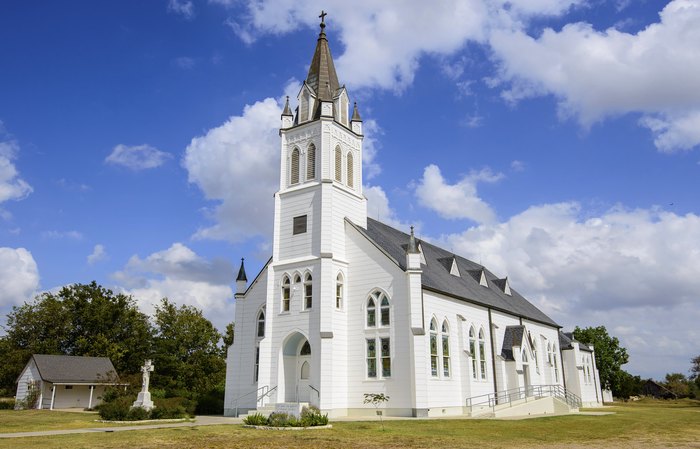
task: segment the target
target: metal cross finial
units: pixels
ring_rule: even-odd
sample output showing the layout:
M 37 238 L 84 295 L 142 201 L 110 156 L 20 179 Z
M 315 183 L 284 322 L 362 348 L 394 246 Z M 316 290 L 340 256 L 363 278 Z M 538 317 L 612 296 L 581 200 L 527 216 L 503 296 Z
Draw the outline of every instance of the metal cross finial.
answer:
M 320 16 L 319 14 L 319 18 L 321 18 L 321 23 L 324 23 L 325 17 L 327 14 L 326 12 L 322 10 Z

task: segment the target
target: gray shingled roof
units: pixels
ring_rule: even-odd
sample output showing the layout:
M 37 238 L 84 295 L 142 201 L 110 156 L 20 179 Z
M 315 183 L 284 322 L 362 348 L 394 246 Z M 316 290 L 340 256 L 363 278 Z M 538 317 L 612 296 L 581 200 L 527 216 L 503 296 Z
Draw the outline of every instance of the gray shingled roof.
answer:
M 519 317 L 558 327 L 560 326 L 511 287 L 511 295 L 506 295 L 503 290 L 494 284 L 499 279 L 492 273 L 479 264 L 459 256 L 422 240 L 421 245 L 427 265 L 422 265 L 422 283 L 424 288 L 487 307 L 492 309 L 506 312 Z M 406 270 L 406 260 L 405 256 L 409 240 L 409 235 L 371 218 L 367 218 L 367 230 L 353 224 L 353 226 L 366 236 L 387 254 L 402 270 Z M 489 287 L 481 286 L 473 276 L 455 276 L 450 273 L 450 265 L 445 263 L 448 259 L 451 263 L 453 256 L 461 273 L 465 274 L 471 271 L 484 270 Z
M 522 325 L 516 325 L 512 326 L 507 326 L 505 329 L 502 350 L 501 355 L 504 359 L 510 361 L 514 361 L 513 350 L 512 351 L 513 346 L 522 347 L 522 343 L 523 337 L 525 333 L 525 327 Z
M 571 343 L 575 341 L 579 343 L 579 349 L 590 352 L 594 350 L 588 345 L 578 341 L 573 337 L 573 333 L 569 332 L 563 332 L 559 331 L 559 341 L 561 350 L 570 349 L 574 348 Z
M 35 354 L 32 357 L 36 364 L 42 379 L 54 383 L 117 383 L 120 382 L 115 369 L 109 358 L 103 357 L 91 357 Z

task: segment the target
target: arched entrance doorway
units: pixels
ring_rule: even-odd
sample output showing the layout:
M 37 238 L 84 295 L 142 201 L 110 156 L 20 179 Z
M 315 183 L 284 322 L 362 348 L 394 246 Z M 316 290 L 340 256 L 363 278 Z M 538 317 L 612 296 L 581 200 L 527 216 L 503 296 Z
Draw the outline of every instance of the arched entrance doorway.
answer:
M 310 383 L 312 358 L 312 353 L 310 344 L 306 338 L 301 333 L 295 332 L 288 337 L 283 347 L 284 385 L 284 402 L 310 402 Z

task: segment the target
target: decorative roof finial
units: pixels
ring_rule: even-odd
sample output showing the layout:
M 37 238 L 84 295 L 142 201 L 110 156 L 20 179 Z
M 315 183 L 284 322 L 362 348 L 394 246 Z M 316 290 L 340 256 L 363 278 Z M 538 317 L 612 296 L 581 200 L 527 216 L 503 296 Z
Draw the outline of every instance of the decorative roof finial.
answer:
M 407 249 L 407 253 L 412 254 L 419 253 L 417 242 L 416 242 L 414 234 L 414 225 L 409 228 L 411 229 L 408 247 Z
M 325 21 L 325 17 L 327 14 L 326 12 L 322 10 L 320 16 L 319 14 L 319 18 L 321 18 L 320 29 L 321 27 L 320 36 L 325 36 L 325 30 L 324 30 L 326 26 Z
M 287 96 L 285 106 L 283 111 L 282 116 L 293 116 L 290 106 L 289 101 L 289 96 Z
M 358 110 L 357 103 L 356 101 L 354 104 L 353 114 L 351 120 L 352 121 L 356 121 L 360 122 L 362 121 Z

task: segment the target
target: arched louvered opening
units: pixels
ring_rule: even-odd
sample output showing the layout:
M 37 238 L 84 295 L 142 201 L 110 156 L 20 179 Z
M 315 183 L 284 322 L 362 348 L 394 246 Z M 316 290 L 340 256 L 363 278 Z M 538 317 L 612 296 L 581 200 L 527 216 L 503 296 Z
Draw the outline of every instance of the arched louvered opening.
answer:
M 354 186 L 354 166 L 353 157 L 352 153 L 348 153 L 347 156 L 346 162 L 347 166 L 347 183 L 348 187 L 353 188 Z
M 300 171 L 299 170 L 300 157 L 300 153 L 298 148 L 294 148 L 291 155 L 291 168 L 290 185 L 298 184 L 299 182 Z
M 340 182 L 342 181 L 342 152 L 340 148 L 341 147 L 336 147 L 335 152 L 335 181 Z
M 314 144 L 310 144 L 307 150 L 307 157 L 306 176 L 306 180 L 311 180 L 315 179 L 316 175 L 316 149 Z

